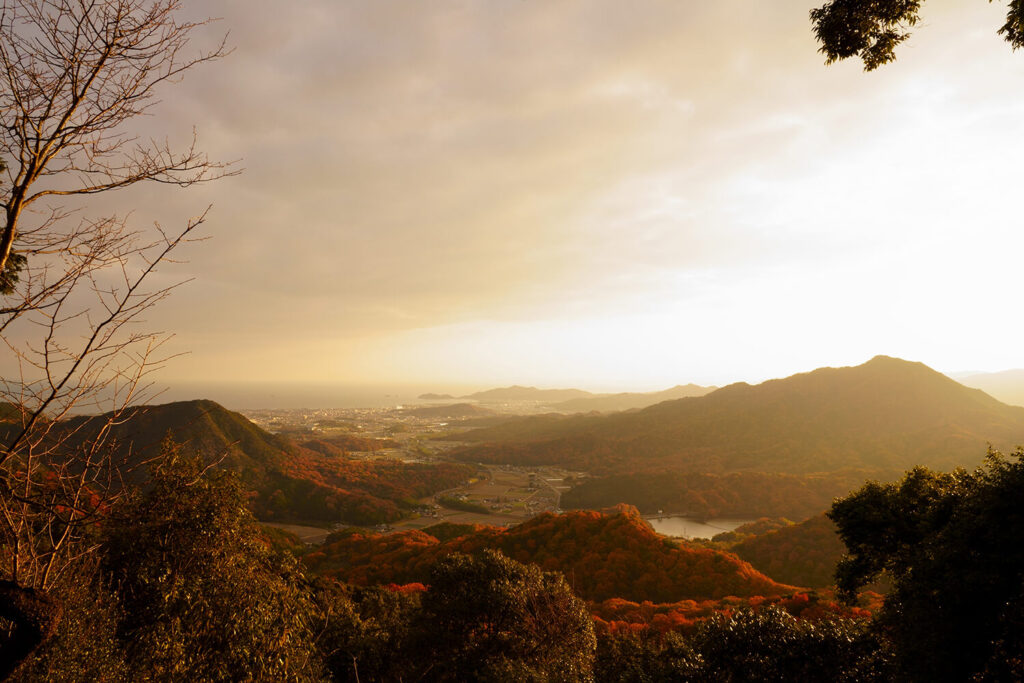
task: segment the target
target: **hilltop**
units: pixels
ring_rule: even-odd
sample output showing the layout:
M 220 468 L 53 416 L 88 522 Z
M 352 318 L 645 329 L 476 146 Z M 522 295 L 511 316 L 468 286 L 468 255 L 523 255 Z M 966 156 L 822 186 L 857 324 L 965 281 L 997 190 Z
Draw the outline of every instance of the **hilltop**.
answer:
M 199 455 L 205 463 L 236 472 L 255 495 L 251 504 L 261 519 L 324 522 L 346 521 L 365 524 L 395 521 L 408 515 L 416 500 L 453 486 L 471 476 L 476 468 L 452 463 L 430 464 L 382 460 L 358 460 L 345 457 L 346 439 L 337 444 L 322 440 L 309 440 L 302 446 L 288 438 L 265 431 L 240 414 L 206 399 L 131 408 L 110 430 L 110 441 L 115 460 L 125 462 L 130 484 L 142 484 L 149 474 L 145 464 L 160 453 L 161 443 L 169 436 L 187 452 Z M 90 442 L 108 422 L 106 416 L 75 417 L 62 424 L 66 448 Z M 371 449 L 396 445 L 392 442 L 361 440 L 357 445 Z
M 943 469 L 979 463 L 989 442 L 998 448 L 1010 448 L 1024 441 L 1024 408 L 1006 405 L 977 389 L 968 388 L 922 364 L 881 356 L 859 366 L 821 369 L 755 385 L 733 384 L 703 396 L 664 402 L 636 412 L 594 417 L 535 416 L 461 434 L 460 440 L 480 444 L 463 449 L 458 456 L 466 461 L 558 464 L 602 474 L 631 472 L 656 466 L 684 471 L 719 473 L 746 471 L 801 474 L 858 469 L 901 471 L 918 464 Z
M 238 471 L 248 484 L 258 484 L 265 481 L 269 472 L 279 469 L 290 458 L 302 453 L 298 445 L 286 438 L 265 431 L 240 414 L 229 410 L 211 400 L 200 399 L 156 405 L 146 405 L 129 408 L 110 428 L 110 439 L 121 457 L 131 463 L 141 463 L 159 455 L 162 443 L 168 436 L 189 451 L 201 455 L 207 463 L 219 461 L 221 467 Z M 65 421 L 65 428 L 74 435 L 69 440 L 70 445 L 91 442 L 99 429 L 106 427 L 109 415 L 95 416 L 76 416 Z M 133 479 L 136 483 L 147 476 L 144 468 L 133 473 Z

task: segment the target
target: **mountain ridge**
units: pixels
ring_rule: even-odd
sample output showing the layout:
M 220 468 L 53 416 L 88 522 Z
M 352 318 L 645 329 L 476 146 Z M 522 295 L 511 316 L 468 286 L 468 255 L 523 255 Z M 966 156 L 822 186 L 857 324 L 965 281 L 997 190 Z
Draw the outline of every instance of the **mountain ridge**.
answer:
M 799 474 L 861 468 L 902 470 L 920 464 L 946 469 L 980 462 L 989 443 L 999 448 L 1011 448 L 1024 441 L 1024 408 L 1006 405 L 979 390 L 966 387 L 920 363 L 878 355 L 860 366 L 819 369 L 753 385 L 737 382 L 702 396 L 662 402 L 638 411 L 604 416 L 530 417 L 460 434 L 460 440 L 478 444 L 458 451 L 458 457 L 466 461 L 564 465 L 603 474 L 626 471 L 650 465 L 707 472 L 761 471 Z

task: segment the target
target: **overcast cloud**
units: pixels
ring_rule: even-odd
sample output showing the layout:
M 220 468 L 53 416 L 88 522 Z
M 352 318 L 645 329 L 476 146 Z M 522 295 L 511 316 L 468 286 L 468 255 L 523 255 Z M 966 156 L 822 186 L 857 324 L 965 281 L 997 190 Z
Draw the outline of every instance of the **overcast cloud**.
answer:
M 1024 138 L 1021 91 L 1024 61 L 995 35 L 1004 9 L 1000 4 L 929 0 L 923 24 L 892 66 L 866 76 L 855 63 L 825 68 L 811 36 L 807 2 L 494 0 L 489 2 L 188 0 L 187 11 L 222 18 L 196 44 L 227 30 L 234 54 L 175 85 L 148 126 L 180 137 L 195 127 L 211 157 L 241 160 L 242 175 L 178 193 L 159 186 L 116 198 L 139 207 L 138 216 L 172 223 L 212 202 L 209 236 L 174 273 L 198 278 L 164 305 L 153 322 L 177 333 L 175 349 L 193 351 L 165 372 L 165 379 L 431 380 L 668 386 L 679 381 L 749 379 L 894 353 L 953 369 L 979 355 L 962 323 L 1010 326 L 1009 303 L 985 293 L 1013 286 L 1021 219 L 1012 207 Z M 1008 346 L 988 361 L 1023 366 L 1019 351 Z M 757 345 L 736 337 L 761 328 Z

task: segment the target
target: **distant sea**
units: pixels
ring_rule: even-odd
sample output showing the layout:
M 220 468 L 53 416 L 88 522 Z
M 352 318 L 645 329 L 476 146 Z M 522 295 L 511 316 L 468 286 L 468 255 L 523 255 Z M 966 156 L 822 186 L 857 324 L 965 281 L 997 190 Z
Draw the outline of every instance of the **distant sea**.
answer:
M 156 395 L 145 403 L 162 403 L 198 399 L 210 399 L 232 410 L 263 409 L 282 409 L 383 408 L 414 404 L 425 404 L 416 397 L 427 392 L 464 395 L 477 390 L 473 387 L 451 391 L 429 386 L 402 386 L 312 385 L 269 383 L 176 383 L 172 385 L 155 386 L 152 393 Z

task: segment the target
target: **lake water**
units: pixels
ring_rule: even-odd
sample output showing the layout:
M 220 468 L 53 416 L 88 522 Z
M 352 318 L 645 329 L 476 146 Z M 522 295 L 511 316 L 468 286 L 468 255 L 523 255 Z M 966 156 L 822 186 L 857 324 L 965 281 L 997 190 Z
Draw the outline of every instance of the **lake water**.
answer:
M 645 520 L 661 535 L 689 538 L 701 538 L 708 539 L 720 533 L 731 531 L 740 526 L 755 520 L 747 519 L 713 519 L 701 520 L 679 516 L 672 516 L 668 517 L 654 518 Z

